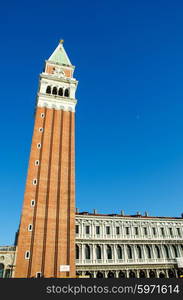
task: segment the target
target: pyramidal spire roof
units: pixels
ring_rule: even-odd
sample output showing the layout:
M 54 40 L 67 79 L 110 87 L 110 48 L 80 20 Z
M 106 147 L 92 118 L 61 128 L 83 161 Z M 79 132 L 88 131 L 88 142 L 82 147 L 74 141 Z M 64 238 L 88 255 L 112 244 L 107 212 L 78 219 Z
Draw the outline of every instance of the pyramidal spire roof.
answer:
M 65 41 L 61 40 L 60 40 L 59 44 L 52 54 L 51 55 L 48 60 L 49 61 L 53 62 L 54 63 L 69 65 L 72 65 L 70 60 L 69 59 L 69 58 L 63 46 L 63 42 Z

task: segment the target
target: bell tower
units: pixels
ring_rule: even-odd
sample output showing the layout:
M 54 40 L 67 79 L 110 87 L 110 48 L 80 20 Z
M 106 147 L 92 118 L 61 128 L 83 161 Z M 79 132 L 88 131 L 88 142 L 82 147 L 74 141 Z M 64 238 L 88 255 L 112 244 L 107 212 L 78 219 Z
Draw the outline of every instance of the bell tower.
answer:
M 75 277 L 75 106 L 77 102 L 75 98 L 75 94 L 78 82 L 73 76 L 74 67 L 71 63 L 63 46 L 63 39 L 59 44 L 47 61 L 46 59 L 44 69 L 40 76 L 34 128 L 27 177 L 24 198 L 18 241 L 15 277 L 19 278 L 48 277 L 60 278 L 65 277 Z

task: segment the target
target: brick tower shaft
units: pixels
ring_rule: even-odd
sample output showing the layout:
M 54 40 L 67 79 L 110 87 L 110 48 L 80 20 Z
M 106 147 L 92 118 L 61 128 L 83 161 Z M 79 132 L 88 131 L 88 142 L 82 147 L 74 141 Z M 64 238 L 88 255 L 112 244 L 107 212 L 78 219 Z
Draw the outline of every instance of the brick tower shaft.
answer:
M 73 77 L 74 66 L 72 66 L 61 42 L 46 63 L 44 72 L 40 75 L 40 84 L 37 99 L 37 103 L 33 136 L 27 178 L 21 220 L 18 241 L 15 277 L 21 278 L 42 277 L 75 277 L 75 107 L 76 103 L 75 94 L 77 82 Z

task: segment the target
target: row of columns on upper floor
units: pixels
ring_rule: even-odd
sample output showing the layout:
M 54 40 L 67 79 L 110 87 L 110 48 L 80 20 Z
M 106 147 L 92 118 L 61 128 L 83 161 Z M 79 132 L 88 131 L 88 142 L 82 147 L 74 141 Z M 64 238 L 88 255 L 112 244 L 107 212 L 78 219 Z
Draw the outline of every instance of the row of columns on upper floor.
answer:
M 123 230 L 123 234 L 124 236 L 126 235 L 124 231 L 125 229 L 125 227 L 129 227 L 129 232 L 128 236 L 135 236 L 137 235 L 133 232 L 135 227 L 137 227 L 139 231 L 139 236 L 154 236 L 153 232 L 151 232 L 153 226 L 149 226 L 148 224 L 144 225 L 140 224 L 140 227 L 139 225 L 135 225 L 129 224 L 120 229 Z M 115 223 L 111 223 L 111 225 L 108 223 L 104 223 L 99 225 L 101 229 L 100 237 L 105 237 L 106 235 L 106 231 L 105 233 L 106 226 L 110 226 L 111 230 L 110 236 L 116 236 L 116 228 L 118 225 L 114 222 Z M 82 223 L 78 226 L 80 226 L 80 234 L 79 232 L 78 236 L 84 236 L 86 235 L 85 228 L 86 226 L 90 226 L 91 231 L 89 235 L 93 236 L 97 236 L 97 235 L 95 231 L 96 224 L 94 223 L 90 224 L 90 225 Z M 168 228 L 167 226 L 161 227 L 153 225 L 156 230 L 156 237 L 161 237 L 162 239 L 162 235 L 161 228 L 165 229 L 164 230 L 164 236 L 171 237 L 170 232 L 169 234 Z M 173 230 L 176 229 L 171 227 L 172 231 L 174 234 L 172 237 L 179 236 L 178 233 Z M 143 232 L 143 228 L 147 228 L 147 234 L 144 234 Z M 121 231 L 120 235 L 122 233 Z
M 147 245 L 143 244 L 139 245 L 134 244 L 129 245 L 111 244 L 110 245 L 104 244 L 76 244 L 76 258 L 79 260 L 89 259 L 92 260 L 101 259 L 104 261 L 108 259 L 112 259 L 115 261 L 118 259 L 122 259 L 125 261 L 128 259 L 132 259 L 135 261 L 139 259 L 148 259 L 152 258 L 153 259 L 174 259 L 177 257 L 183 257 L 183 245 L 169 245 L 157 244 Z M 111 251 L 111 255 L 109 255 L 109 248 Z M 100 252 L 98 251 L 100 247 Z M 100 256 L 98 254 L 101 252 Z M 119 257 L 119 253 L 120 254 L 121 257 Z M 120 253 L 121 248 L 121 255 Z

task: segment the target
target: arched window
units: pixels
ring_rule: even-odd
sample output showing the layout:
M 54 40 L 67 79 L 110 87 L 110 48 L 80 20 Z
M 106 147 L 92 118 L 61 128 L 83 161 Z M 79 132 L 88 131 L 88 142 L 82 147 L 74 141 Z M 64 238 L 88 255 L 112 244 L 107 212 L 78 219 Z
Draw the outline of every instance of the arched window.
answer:
M 132 271 L 130 271 L 129 274 L 129 278 L 135 278 L 136 277 L 134 272 Z
M 121 246 L 118 245 L 117 248 L 117 255 L 118 259 L 122 259 L 122 251 Z
M 169 251 L 167 246 L 165 244 L 164 246 L 165 254 L 166 258 L 169 258 Z
M 159 273 L 159 278 L 165 278 L 165 274 L 162 272 Z
M 65 97 L 69 97 L 69 89 L 65 89 L 64 95 Z
M 138 244 L 137 246 L 137 254 L 139 259 L 143 258 L 142 257 L 142 251 L 140 246 Z
M 11 278 L 12 277 L 11 270 L 12 269 L 6 269 L 5 274 L 5 276 L 3 277 L 7 278 Z
M 90 259 L 90 247 L 87 245 L 85 245 L 85 257 L 86 259 Z
M 4 270 L 4 264 L 1 263 L 0 266 L 0 278 L 3 278 Z
M 80 246 L 76 245 L 76 259 L 79 259 L 79 247 Z
M 176 277 L 174 270 L 169 269 L 168 272 L 168 276 L 169 278 L 173 278 Z
M 149 275 L 150 278 L 155 278 L 156 276 L 155 272 L 152 270 L 150 270 Z
M 156 244 L 155 249 L 156 257 L 159 258 L 160 258 L 160 250 L 158 246 Z
M 85 274 L 85 275 L 90 277 L 91 279 L 92 277 L 92 276 L 91 272 L 87 271 Z
M 96 255 L 97 259 L 101 259 L 101 248 L 98 244 L 96 247 Z
M 107 276 L 109 278 L 114 278 L 115 276 L 114 272 L 112 272 L 110 271 Z
M 146 246 L 146 250 L 148 259 L 149 258 L 151 258 L 151 250 L 149 246 L 147 244 Z
M 103 278 L 104 277 L 103 273 L 99 271 L 98 273 L 97 271 L 96 277 L 99 278 Z
M 172 245 L 174 256 L 175 258 L 178 257 L 177 247 L 174 245 Z
M 118 276 L 120 277 L 118 278 L 125 278 L 126 276 L 124 272 L 120 271 Z
M 47 86 L 46 93 L 51 94 L 51 86 Z
M 130 246 L 128 244 L 127 247 L 127 253 L 128 259 L 132 259 L 132 251 Z
M 111 246 L 107 245 L 107 257 L 108 259 L 112 259 L 112 253 Z
M 59 88 L 59 90 L 58 94 L 61 96 L 63 96 L 63 88 Z
M 52 91 L 52 94 L 57 95 L 57 87 L 54 87 Z
M 139 277 L 141 278 L 145 278 L 146 276 L 145 272 L 142 270 L 139 272 Z

